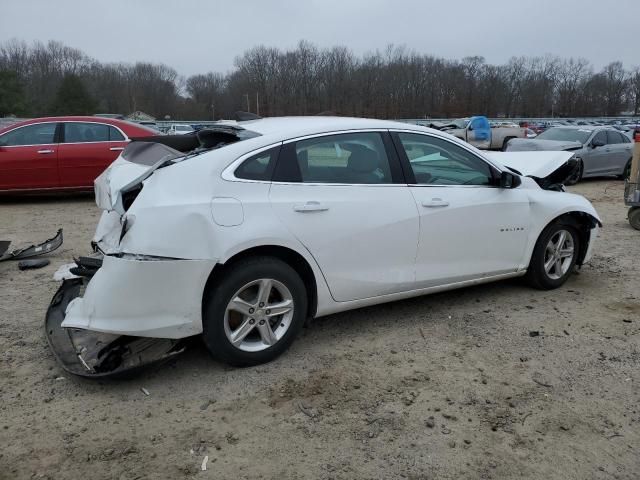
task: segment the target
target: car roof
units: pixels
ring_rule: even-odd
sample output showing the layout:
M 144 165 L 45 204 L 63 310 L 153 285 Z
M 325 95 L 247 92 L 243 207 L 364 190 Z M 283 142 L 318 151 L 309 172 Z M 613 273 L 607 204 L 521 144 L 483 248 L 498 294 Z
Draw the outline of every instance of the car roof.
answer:
M 55 116 L 51 117 L 42 117 L 34 118 L 10 124 L 0 129 L 0 134 L 19 127 L 37 123 L 52 122 L 86 122 L 106 124 L 116 126 L 123 130 L 128 136 L 143 136 L 146 134 L 153 133 L 153 131 L 143 125 L 124 120 L 105 117 L 89 116 Z
M 587 125 L 562 125 L 558 126 L 554 126 L 553 128 L 569 130 L 595 131 L 597 130 L 606 129 L 611 129 L 607 126 Z
M 422 131 L 431 131 L 435 133 L 442 133 L 426 127 L 395 121 L 371 119 L 352 117 L 312 116 L 300 116 L 298 117 L 274 117 L 238 122 L 238 126 L 266 136 L 280 136 L 284 138 L 292 138 L 319 133 L 344 130 L 381 129 L 400 129 Z

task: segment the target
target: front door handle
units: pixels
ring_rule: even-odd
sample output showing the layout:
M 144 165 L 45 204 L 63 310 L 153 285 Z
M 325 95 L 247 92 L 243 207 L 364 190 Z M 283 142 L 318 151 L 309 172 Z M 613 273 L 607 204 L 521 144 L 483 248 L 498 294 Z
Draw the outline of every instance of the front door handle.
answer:
M 303 213 L 308 212 L 328 211 L 329 207 L 322 204 L 322 203 L 315 201 L 309 201 L 302 205 L 296 205 L 293 207 L 294 211 Z
M 423 207 L 432 208 L 445 207 L 449 206 L 449 202 L 445 201 L 440 198 L 433 198 L 429 201 L 423 201 L 422 204 Z
M 44 149 L 42 150 L 38 150 L 37 153 L 40 154 L 49 154 L 54 153 L 54 150 L 48 149 Z
M 113 151 L 123 151 L 124 149 L 124 147 L 112 147 L 108 150 Z

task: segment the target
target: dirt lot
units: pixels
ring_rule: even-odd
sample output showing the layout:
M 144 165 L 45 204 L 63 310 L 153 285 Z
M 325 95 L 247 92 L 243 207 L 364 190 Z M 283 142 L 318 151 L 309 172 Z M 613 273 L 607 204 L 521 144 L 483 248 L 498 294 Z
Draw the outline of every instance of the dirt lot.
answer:
M 319 319 L 306 329 L 288 353 L 268 366 L 232 370 L 213 361 L 199 343 L 171 364 L 125 381 L 88 381 L 71 377 L 60 369 L 48 349 L 41 327 L 46 306 L 58 285 L 50 279 L 57 266 L 86 251 L 99 214 L 90 196 L 3 201 L 0 207 L 0 238 L 14 240 L 14 246 L 49 237 L 62 225 L 66 243 L 51 256 L 52 264 L 42 270 L 19 272 L 15 263 L 0 263 L 0 478 L 100 479 L 261 478 L 368 478 L 459 479 L 498 478 L 575 479 L 640 478 L 640 232 L 630 229 L 622 202 L 622 183 L 614 180 L 586 181 L 573 189 L 592 200 L 606 223 L 593 262 L 558 291 L 540 292 L 511 281 L 394 303 Z M 200 470 L 205 455 L 209 459 L 206 472 Z

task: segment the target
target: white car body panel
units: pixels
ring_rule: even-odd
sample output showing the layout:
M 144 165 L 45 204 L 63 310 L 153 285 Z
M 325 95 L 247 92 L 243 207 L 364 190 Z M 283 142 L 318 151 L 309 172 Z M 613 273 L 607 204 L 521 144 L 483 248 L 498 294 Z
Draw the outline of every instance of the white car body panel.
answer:
M 415 265 L 419 223 L 413 198 L 409 189 L 403 185 L 344 185 L 282 184 L 274 183 L 271 187 L 269 198 L 273 209 L 278 219 L 289 232 L 300 241 L 321 266 L 334 300 L 342 302 L 409 290 L 415 281 Z M 327 210 L 301 210 L 308 207 Z
M 537 239 L 544 227 L 563 213 L 582 212 L 600 220 L 592 205 L 581 196 L 541 189 L 533 179 L 522 176 L 522 184 L 514 189 L 474 186 L 296 184 L 235 179 L 232 172 L 243 159 L 269 147 L 310 135 L 351 131 L 406 131 L 431 135 L 449 140 L 472 152 L 501 171 L 504 164 L 533 176 L 544 176 L 568 161 L 567 152 L 546 152 L 503 154 L 486 154 L 448 134 L 423 127 L 387 121 L 342 118 L 314 117 L 310 118 L 280 118 L 242 122 L 242 127 L 262 134 L 150 172 L 154 167 L 133 164 L 120 157 L 96 182 L 97 203 L 104 210 L 94 238 L 106 261 L 90 282 L 84 297 L 68 304 L 64 326 L 90 329 L 103 332 L 153 337 L 180 338 L 202 332 L 202 302 L 206 281 L 216 265 L 223 265 L 238 254 L 255 247 L 274 246 L 289 249 L 301 256 L 312 270 L 316 285 L 316 317 L 346 310 L 429 293 L 524 274 Z M 124 215 L 116 211 L 122 204 L 119 191 L 137 178 L 143 178 L 143 188 Z M 293 207 L 319 201 L 330 210 L 298 212 Z M 438 198 L 449 203 L 432 209 L 421 204 Z
M 467 186 L 436 186 L 422 185 L 410 187 L 419 210 L 421 231 L 416 265 L 417 271 L 416 287 L 421 288 L 470 280 L 485 276 L 498 275 L 517 271 L 521 264 L 529 231 L 530 215 L 529 198 L 525 189 L 507 189 Z M 446 206 L 430 206 L 442 201 Z M 474 234 L 469 235 L 471 225 Z

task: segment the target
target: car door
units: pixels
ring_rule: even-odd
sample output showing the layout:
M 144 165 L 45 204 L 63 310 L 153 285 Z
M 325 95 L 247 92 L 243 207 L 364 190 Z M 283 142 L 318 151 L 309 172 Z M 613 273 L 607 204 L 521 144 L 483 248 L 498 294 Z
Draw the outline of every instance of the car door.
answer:
M 599 130 L 594 135 L 591 140 L 587 145 L 587 153 L 583 156 L 584 170 L 584 175 L 601 175 L 606 174 L 609 167 L 611 153 L 611 149 L 608 144 L 608 140 L 606 130 Z
M 56 122 L 44 122 L 17 127 L 0 136 L 0 190 L 26 190 L 55 188 L 59 186 L 58 169 L 57 161 L 58 155 L 57 131 L 59 127 Z
M 116 159 L 126 143 L 126 137 L 117 129 L 110 125 L 97 122 L 65 122 L 63 137 L 59 149 L 59 173 L 61 186 L 68 188 L 92 188 L 94 180 Z
M 410 178 L 409 186 L 419 211 L 420 225 L 418 251 L 416 259 L 416 283 L 418 288 L 425 288 L 515 272 L 526 265 L 524 254 L 529 234 L 530 220 L 529 199 L 524 189 L 509 189 L 497 187 L 498 170 L 473 151 L 444 138 L 427 134 L 404 132 L 393 132 L 393 139 Z
M 626 141 L 622 133 L 614 130 L 607 130 L 607 136 L 608 142 L 607 146 L 610 150 L 610 154 L 607 172 L 609 174 L 620 175 L 626 166 L 632 155 L 631 143 Z
M 316 260 L 326 280 L 333 298 L 337 301 L 348 301 L 404 291 L 414 288 L 418 225 L 417 210 L 412 196 L 404 181 L 396 155 L 387 132 L 374 131 L 327 134 L 286 142 L 280 152 L 270 191 L 270 203 L 281 223 L 298 239 Z

